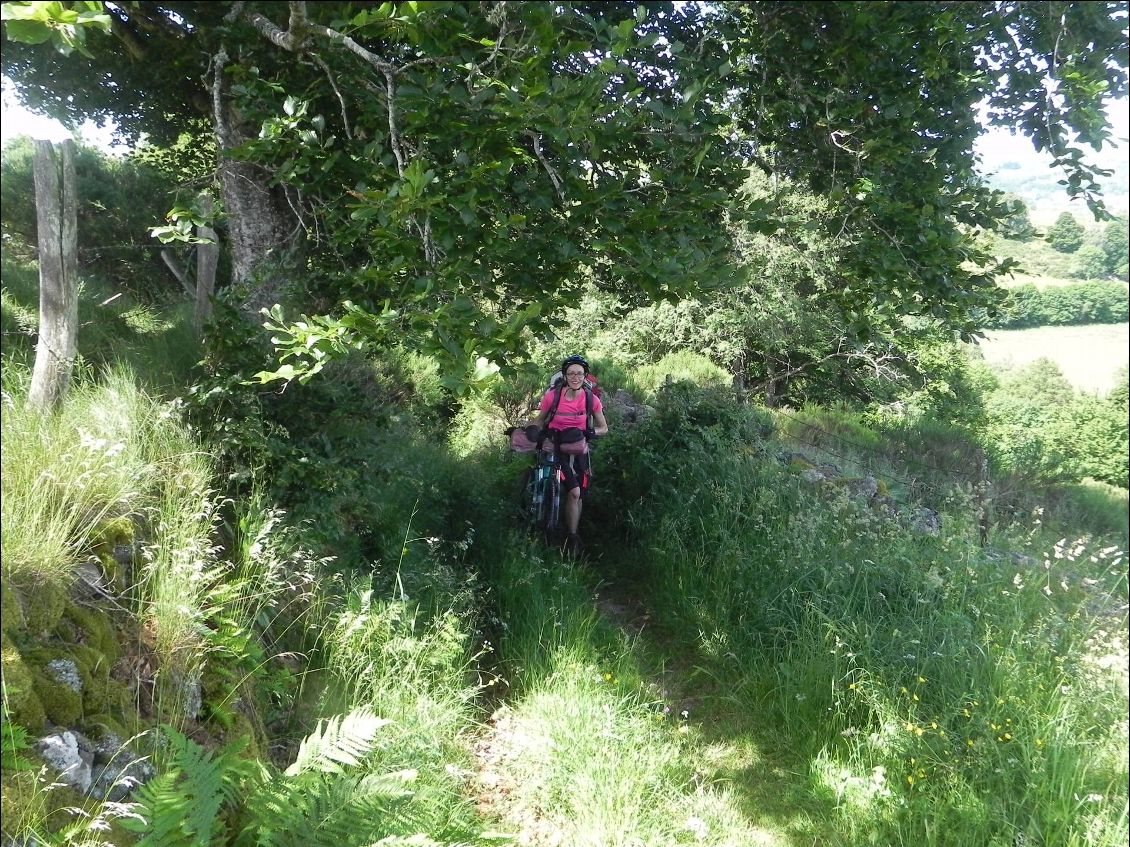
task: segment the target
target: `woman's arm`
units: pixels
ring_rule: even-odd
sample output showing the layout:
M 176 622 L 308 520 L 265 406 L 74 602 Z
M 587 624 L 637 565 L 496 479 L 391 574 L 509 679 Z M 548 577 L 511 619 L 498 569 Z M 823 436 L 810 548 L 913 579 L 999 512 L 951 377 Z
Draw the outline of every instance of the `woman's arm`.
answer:
M 602 411 L 594 411 L 593 415 L 594 427 L 593 434 L 598 437 L 603 436 L 608 434 L 608 425 Z
M 543 398 L 538 415 L 533 419 L 532 423 L 543 429 L 547 425 L 549 414 L 549 407 Z

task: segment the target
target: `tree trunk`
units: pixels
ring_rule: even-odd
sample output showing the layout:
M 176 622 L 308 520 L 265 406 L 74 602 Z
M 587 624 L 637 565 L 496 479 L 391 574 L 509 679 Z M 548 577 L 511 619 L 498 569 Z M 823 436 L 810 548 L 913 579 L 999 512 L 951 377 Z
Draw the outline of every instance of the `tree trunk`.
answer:
M 220 163 L 221 189 L 228 222 L 232 262 L 233 282 L 247 286 L 241 305 L 243 311 L 255 318 L 261 308 L 268 307 L 281 300 L 286 270 L 292 258 L 293 245 L 290 237 L 295 228 L 283 210 L 275 189 L 267 185 L 268 175 L 248 163 L 225 160 Z
M 780 398 L 784 389 L 783 380 L 775 368 L 772 362 L 766 361 L 766 378 L 764 382 L 764 403 L 767 408 L 777 408 L 780 404 Z
M 59 158 L 51 142 L 37 140 L 34 173 L 36 196 L 40 278 L 39 333 L 29 396 L 30 404 L 46 411 L 64 398 L 68 390 L 77 349 L 78 306 L 77 283 L 77 209 L 73 142 L 67 139 L 61 143 Z
M 198 337 L 202 335 L 204 325 L 211 314 L 211 299 L 214 293 L 215 281 L 219 252 L 216 232 L 209 226 L 199 226 L 196 234 L 199 238 L 208 240 L 212 243 L 201 243 L 197 245 L 197 266 L 194 317 L 194 328 Z M 200 206 L 203 217 L 208 218 L 212 214 L 213 204 L 211 197 L 203 193 L 200 197 Z
M 227 152 L 252 137 L 255 128 L 242 129 L 239 113 L 233 108 L 227 93 L 227 53 L 222 48 L 213 58 L 213 119 L 218 149 L 221 193 L 227 217 L 232 261 L 233 283 L 244 287 L 240 307 L 248 317 L 257 321 L 259 311 L 282 300 L 288 266 L 292 265 L 300 241 L 301 229 L 282 189 L 269 185 L 270 174 L 255 165 L 229 158 Z

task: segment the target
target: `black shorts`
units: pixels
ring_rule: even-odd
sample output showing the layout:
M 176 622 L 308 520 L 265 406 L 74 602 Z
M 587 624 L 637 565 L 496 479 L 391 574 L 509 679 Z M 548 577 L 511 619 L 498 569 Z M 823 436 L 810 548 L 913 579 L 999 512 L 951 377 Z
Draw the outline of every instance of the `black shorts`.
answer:
M 561 470 L 563 487 L 567 492 L 579 486 L 581 490 L 581 498 L 585 496 L 589 487 L 590 477 L 590 463 L 588 454 L 581 454 L 575 455 L 561 454 Z

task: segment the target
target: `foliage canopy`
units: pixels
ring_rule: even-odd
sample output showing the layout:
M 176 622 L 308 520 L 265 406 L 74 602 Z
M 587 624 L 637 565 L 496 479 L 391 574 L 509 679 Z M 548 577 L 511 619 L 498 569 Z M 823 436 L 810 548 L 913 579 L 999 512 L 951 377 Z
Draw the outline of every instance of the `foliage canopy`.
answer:
M 796 226 L 815 228 L 841 245 L 835 274 L 819 291 L 849 340 L 864 341 L 915 314 L 969 337 L 996 296 L 993 278 L 1011 266 L 986 254 L 970 236 L 1008 216 L 1010 209 L 973 171 L 978 104 L 986 103 L 989 122 L 1014 128 L 1052 155 L 1070 194 L 1084 197 L 1101 215 L 1096 170 L 1083 161 L 1080 144 L 1098 148 L 1110 138 L 1102 101 L 1127 93 L 1125 3 L 724 3 L 708 6 L 661 3 L 139 3 L 102 5 L 112 31 L 88 33 L 89 57 L 19 42 L 6 45 L 2 64 L 28 104 L 74 123 L 85 117 L 114 116 L 125 135 L 171 141 L 204 115 L 215 128 L 236 280 L 248 312 L 277 303 L 331 315 L 320 331 L 278 336 L 301 370 L 301 346 L 334 348 L 342 336 L 397 334 L 465 366 L 481 355 L 507 366 L 526 332 L 545 333 L 586 281 L 638 304 L 708 293 L 735 278 L 724 222 L 745 220 L 756 232 L 794 236 Z M 824 221 L 789 219 L 770 196 L 745 196 L 738 189 L 750 166 L 808 187 L 833 205 Z M 345 301 L 357 320 L 338 323 Z

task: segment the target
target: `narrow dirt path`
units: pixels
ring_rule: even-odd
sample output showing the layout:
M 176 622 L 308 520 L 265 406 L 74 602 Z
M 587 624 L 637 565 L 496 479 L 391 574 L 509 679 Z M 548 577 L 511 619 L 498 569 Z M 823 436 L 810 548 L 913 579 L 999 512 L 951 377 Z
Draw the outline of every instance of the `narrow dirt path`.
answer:
M 519 806 L 510 798 L 517 787 L 514 783 L 510 761 L 519 751 L 527 749 L 538 740 L 528 738 L 509 705 L 503 702 L 492 713 L 481 736 L 472 747 L 477 769 L 472 782 L 477 811 L 487 820 L 496 821 L 501 828 L 515 837 L 515 843 L 523 847 L 567 847 L 563 840 L 565 835 L 556 824 L 538 810 Z M 654 632 L 649 612 L 631 588 L 612 583 L 604 583 L 593 594 L 593 604 L 601 619 L 608 625 L 623 632 L 628 641 L 650 640 Z M 685 692 L 679 680 L 688 678 L 683 669 L 672 665 L 648 686 L 669 702 L 668 709 L 673 717 L 692 712 L 699 700 Z

